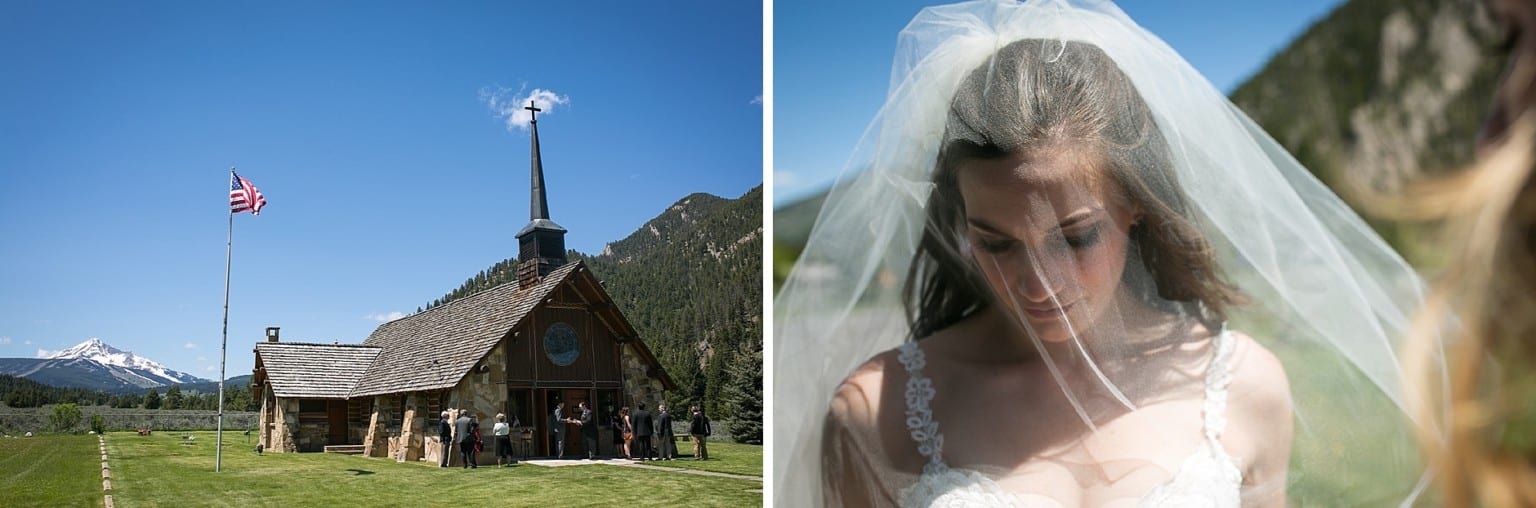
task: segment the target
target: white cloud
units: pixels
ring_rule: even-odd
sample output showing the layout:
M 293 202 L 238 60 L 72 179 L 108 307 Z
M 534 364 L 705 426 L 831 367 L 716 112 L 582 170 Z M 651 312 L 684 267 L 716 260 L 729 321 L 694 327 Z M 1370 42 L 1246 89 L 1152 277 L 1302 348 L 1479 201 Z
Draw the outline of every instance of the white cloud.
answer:
M 753 98 L 750 102 L 750 104 L 758 105 L 762 105 L 764 100 L 763 95 L 759 94 Z
M 24 340 L 24 345 L 31 345 L 34 343 L 30 340 Z
M 0 345 L 8 345 L 12 343 L 12 338 L 8 336 L 0 336 Z
M 199 347 L 198 345 L 190 342 L 187 342 L 182 346 L 186 349 L 198 349 Z
M 364 316 L 364 319 L 374 320 L 380 322 L 387 322 L 406 317 L 405 313 L 398 311 L 392 311 L 386 314 L 375 313 Z
M 205 373 L 206 372 L 214 372 L 216 371 L 216 367 L 212 365 L 209 365 L 204 368 Z
M 48 358 L 62 351 L 53 351 L 42 349 L 38 349 L 36 357 L 40 359 Z
M 525 85 L 514 93 L 510 88 L 498 87 L 494 88 L 486 87 L 480 90 L 479 97 L 498 118 L 504 119 L 508 130 L 512 131 L 529 128 L 530 122 L 533 118 L 532 112 L 524 108 L 528 107 L 530 101 L 540 110 L 539 115 L 548 115 L 553 114 L 557 105 L 561 106 L 570 104 L 569 98 L 552 91 L 536 88 L 524 95 Z

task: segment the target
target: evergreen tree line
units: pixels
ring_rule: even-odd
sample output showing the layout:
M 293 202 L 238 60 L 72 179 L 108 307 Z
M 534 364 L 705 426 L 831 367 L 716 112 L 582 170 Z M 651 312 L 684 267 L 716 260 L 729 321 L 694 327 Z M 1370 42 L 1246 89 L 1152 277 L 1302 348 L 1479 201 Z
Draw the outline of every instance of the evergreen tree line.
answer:
M 143 395 L 133 394 L 111 394 L 102 391 L 77 388 L 61 388 L 14 376 L 0 375 L 0 399 L 10 408 L 28 408 L 54 404 L 74 404 L 80 406 L 107 406 L 115 408 L 132 408 L 178 410 L 218 410 L 218 397 L 217 392 L 185 391 L 175 385 L 165 388 L 164 394 L 157 388 L 150 388 Z M 242 384 L 226 384 L 225 389 L 225 411 L 256 411 L 259 407 L 252 395 L 249 387 Z
M 698 404 L 714 419 L 753 421 L 758 431 L 744 430 L 738 440 L 761 442 L 762 408 L 762 255 L 763 249 L 762 190 L 760 186 L 733 200 L 700 193 L 685 197 L 625 239 L 609 244 L 600 256 L 568 251 L 571 261 L 584 260 L 680 388 L 666 401 L 675 408 Z M 417 310 L 430 309 L 516 279 L 517 258 L 508 258 L 466 280 L 464 284 Z

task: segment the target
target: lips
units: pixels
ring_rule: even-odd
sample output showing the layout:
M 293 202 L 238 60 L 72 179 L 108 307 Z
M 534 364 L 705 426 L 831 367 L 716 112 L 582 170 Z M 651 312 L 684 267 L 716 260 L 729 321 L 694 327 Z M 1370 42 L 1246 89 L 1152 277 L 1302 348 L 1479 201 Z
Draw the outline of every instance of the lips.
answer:
M 1029 306 L 1021 307 L 1026 316 L 1033 320 L 1046 320 L 1059 318 L 1075 306 L 1077 302 L 1074 302 L 1059 306 L 1055 306 L 1039 307 Z

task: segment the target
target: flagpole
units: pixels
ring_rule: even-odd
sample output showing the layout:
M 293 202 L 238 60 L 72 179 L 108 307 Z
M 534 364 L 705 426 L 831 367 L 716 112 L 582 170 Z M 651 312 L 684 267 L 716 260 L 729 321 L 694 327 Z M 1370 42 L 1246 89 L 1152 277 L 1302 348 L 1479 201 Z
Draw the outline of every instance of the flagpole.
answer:
M 222 424 L 224 416 L 224 393 L 229 303 L 230 268 L 232 245 L 232 229 L 234 212 L 231 208 L 228 225 L 226 248 L 226 267 L 224 297 L 223 327 L 221 343 L 221 355 L 218 397 L 219 402 L 217 418 L 216 443 L 216 472 L 221 472 L 222 446 Z M 234 179 L 234 167 L 230 167 L 231 179 Z

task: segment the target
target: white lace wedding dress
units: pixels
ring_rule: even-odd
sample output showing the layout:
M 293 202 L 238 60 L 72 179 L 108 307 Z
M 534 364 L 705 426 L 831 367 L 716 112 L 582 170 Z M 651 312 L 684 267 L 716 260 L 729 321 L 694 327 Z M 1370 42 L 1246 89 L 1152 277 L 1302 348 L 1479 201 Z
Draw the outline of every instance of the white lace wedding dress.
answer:
M 977 506 L 1058 507 L 1064 506 L 1055 499 L 1040 495 L 1006 490 L 993 479 L 978 471 L 946 465 L 942 456 L 943 436 L 930 408 L 934 393 L 931 380 L 922 374 L 926 358 L 916 342 L 908 342 L 899 347 L 899 359 L 909 376 L 905 391 L 907 428 L 926 462 L 916 482 L 901 491 L 898 503 L 903 507 L 973 507 Z M 1206 373 L 1203 412 L 1204 439 L 1200 447 L 1187 458 L 1173 476 L 1140 499 L 1138 507 L 1236 507 L 1240 505 L 1241 470 L 1221 446 L 1219 438 L 1226 425 L 1225 411 L 1230 372 L 1227 364 L 1232 353 L 1233 339 L 1230 332 L 1223 332 L 1214 339 L 1213 356 Z

